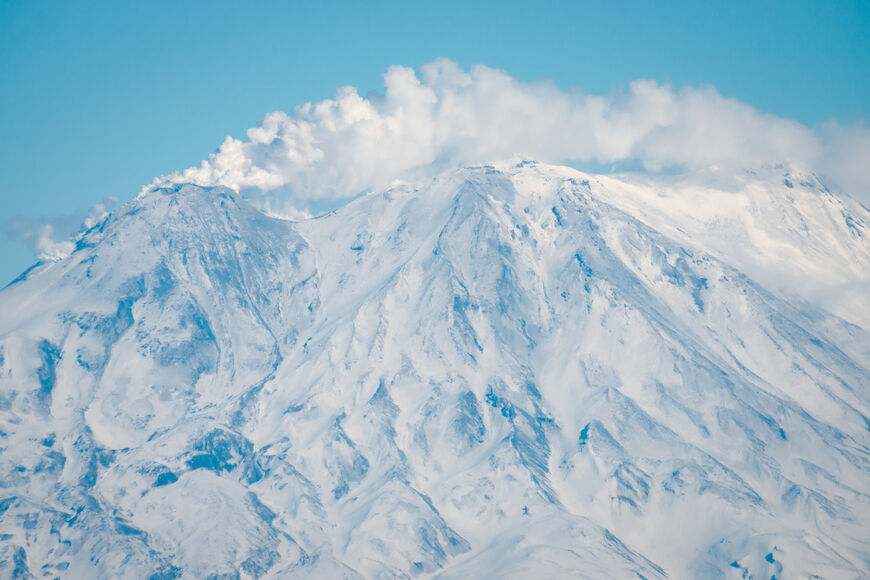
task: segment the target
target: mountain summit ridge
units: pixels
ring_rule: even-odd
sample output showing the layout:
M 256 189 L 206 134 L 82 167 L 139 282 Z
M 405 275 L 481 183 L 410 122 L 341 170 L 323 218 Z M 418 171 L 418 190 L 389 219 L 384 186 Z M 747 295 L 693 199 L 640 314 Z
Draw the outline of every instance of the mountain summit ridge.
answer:
M 608 577 L 853 576 L 868 574 L 870 507 L 870 338 L 867 331 L 743 271 L 747 262 L 685 211 L 674 214 L 691 226 L 682 231 L 636 183 L 520 160 L 471 167 L 366 195 L 325 216 L 296 222 L 269 217 L 229 190 L 185 185 L 144 193 L 80 237 L 76 251 L 63 261 L 39 265 L 0 293 L 0 473 L 8 474 L 0 492 L 0 530 L 6 539 L 0 563 L 10 574 L 163 577 L 312 575 L 333 577 L 529 575 Z M 824 233 L 789 229 L 777 240 L 815 240 L 812 252 L 831 254 L 830 268 L 847 273 L 842 254 L 865 260 L 867 210 L 820 188 L 752 179 L 747 195 L 789 190 L 810 224 L 833 223 Z M 836 222 L 818 217 L 817 202 L 844 212 Z M 780 213 L 750 210 L 742 224 Z

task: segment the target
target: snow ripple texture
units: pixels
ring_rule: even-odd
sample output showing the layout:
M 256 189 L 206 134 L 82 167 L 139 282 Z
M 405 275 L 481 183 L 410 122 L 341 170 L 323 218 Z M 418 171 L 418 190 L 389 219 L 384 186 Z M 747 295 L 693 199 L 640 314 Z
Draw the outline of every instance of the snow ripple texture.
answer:
M 867 578 L 870 574 L 870 338 L 867 328 L 870 211 L 808 176 L 782 169 L 746 178 L 738 192 L 724 193 L 578 173 L 570 169 L 514 160 L 444 174 L 434 180 L 367 195 L 333 213 L 297 223 L 269 217 L 226 189 L 182 186 L 145 193 L 81 236 L 76 251 L 64 261 L 38 264 L 0 293 L 0 576 L 15 578 L 514 577 L 519 578 Z M 837 312 L 799 280 L 848 288 Z

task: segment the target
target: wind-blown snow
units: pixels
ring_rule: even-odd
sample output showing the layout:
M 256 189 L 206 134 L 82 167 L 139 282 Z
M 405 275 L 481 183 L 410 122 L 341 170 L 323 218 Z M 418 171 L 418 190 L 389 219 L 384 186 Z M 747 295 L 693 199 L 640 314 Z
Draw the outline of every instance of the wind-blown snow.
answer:
M 516 161 L 471 167 L 367 195 L 328 215 L 296 222 L 269 218 L 226 189 L 179 185 L 146 193 L 88 230 L 67 259 L 38 265 L 0 293 L 0 565 L 8 576 L 199 578 L 223 574 L 245 577 L 675 577 L 864 577 L 870 573 L 870 337 L 865 329 L 870 211 L 793 168 L 760 173 L 704 193 L 722 197 L 717 213 L 692 202 L 692 184 L 586 175 L 569 169 Z M 824 286 L 858 288 L 853 309 L 831 314 L 817 296 Z

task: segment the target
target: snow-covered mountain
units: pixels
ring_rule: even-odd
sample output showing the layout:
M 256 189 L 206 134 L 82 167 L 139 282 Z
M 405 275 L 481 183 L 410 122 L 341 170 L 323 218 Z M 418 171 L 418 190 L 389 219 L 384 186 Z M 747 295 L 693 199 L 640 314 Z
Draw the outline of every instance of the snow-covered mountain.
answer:
M 430 181 L 367 195 L 332 213 L 297 223 L 269 217 L 226 189 L 185 185 L 145 193 L 84 234 L 69 259 L 37 265 L 0 293 L 0 568 L 4 577 L 136 578 L 281 577 L 862 578 L 870 573 L 870 318 L 870 210 L 830 191 L 813 175 L 779 167 L 719 185 L 583 174 L 570 169 L 513 161 L 453 171 Z

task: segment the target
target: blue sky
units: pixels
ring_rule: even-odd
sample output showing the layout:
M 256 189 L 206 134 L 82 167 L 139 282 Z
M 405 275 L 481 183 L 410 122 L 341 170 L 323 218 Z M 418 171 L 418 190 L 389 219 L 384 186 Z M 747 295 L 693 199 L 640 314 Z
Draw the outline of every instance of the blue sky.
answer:
M 551 79 L 562 89 L 580 88 L 598 94 L 625 90 L 630 80 L 646 78 L 676 87 L 711 84 L 723 95 L 812 127 L 832 118 L 845 121 L 869 117 L 870 95 L 870 2 L 502 2 L 378 2 L 259 2 L 247 7 L 235 2 L 57 2 L 2 0 L 0 4 L 0 205 L 0 220 L 8 234 L 0 260 L 0 285 L 9 281 L 35 260 L 33 250 L 20 240 L 22 229 L 44 222 L 73 224 L 81 221 L 93 205 L 111 195 L 126 201 L 155 176 L 196 164 L 219 146 L 226 135 L 242 137 L 265 113 L 331 97 L 340 85 L 354 85 L 362 95 L 383 89 L 383 74 L 391 64 L 417 68 L 439 56 L 467 67 L 476 63 L 503 70 L 520 82 Z

